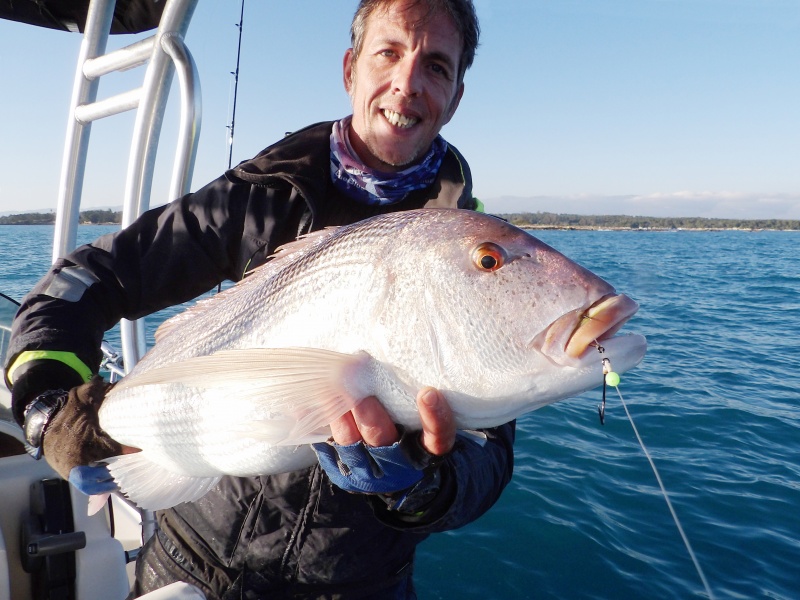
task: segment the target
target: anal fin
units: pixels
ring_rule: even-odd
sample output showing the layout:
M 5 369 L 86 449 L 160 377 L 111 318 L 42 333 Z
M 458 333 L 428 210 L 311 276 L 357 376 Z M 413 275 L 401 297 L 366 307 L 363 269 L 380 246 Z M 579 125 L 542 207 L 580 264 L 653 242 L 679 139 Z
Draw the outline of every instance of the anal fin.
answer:
M 149 458 L 144 451 L 138 453 L 123 455 L 106 459 L 111 474 L 119 486 L 121 492 L 139 507 L 148 510 L 166 509 L 181 503 L 195 501 L 202 497 L 219 482 L 221 476 L 198 477 L 176 474 L 163 468 L 159 463 Z

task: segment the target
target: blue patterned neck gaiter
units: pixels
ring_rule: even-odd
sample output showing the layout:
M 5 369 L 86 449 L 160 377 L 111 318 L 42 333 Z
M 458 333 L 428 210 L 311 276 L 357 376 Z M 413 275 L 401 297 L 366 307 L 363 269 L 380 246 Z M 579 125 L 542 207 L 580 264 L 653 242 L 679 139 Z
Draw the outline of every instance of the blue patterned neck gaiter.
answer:
M 331 175 L 334 185 L 347 196 L 365 204 L 376 205 L 392 204 L 401 201 L 409 192 L 427 187 L 433 183 L 437 175 L 448 146 L 446 141 L 440 135 L 436 137 L 430 150 L 421 162 L 402 171 L 394 173 L 382 172 L 370 169 L 357 156 L 350 145 L 348 133 L 352 116 L 348 117 L 334 123 L 330 141 Z

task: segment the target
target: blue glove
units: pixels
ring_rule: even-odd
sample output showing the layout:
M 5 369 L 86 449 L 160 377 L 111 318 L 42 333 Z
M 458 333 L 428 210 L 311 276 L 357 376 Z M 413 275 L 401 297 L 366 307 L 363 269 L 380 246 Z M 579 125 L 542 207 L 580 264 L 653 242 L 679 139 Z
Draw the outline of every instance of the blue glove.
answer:
M 313 445 L 321 466 L 334 484 L 344 490 L 351 492 L 373 494 L 389 494 L 410 488 L 419 482 L 425 474 L 425 468 L 432 464 L 434 457 L 426 452 L 416 443 L 408 441 L 411 436 L 403 435 L 402 439 L 390 446 L 370 447 L 360 441 L 350 445 L 342 446 L 331 440 Z
M 106 465 L 100 464 L 96 466 L 77 466 L 72 468 L 69 473 L 69 482 L 80 491 L 89 496 L 111 493 L 117 490 L 118 487 L 111 475 Z

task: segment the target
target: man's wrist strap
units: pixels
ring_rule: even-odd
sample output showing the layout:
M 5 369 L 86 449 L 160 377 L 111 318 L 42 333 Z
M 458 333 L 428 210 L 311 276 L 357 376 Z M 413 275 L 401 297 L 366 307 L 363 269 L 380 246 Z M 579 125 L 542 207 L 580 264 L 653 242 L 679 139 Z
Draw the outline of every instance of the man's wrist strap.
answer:
M 29 453 L 37 460 L 41 458 L 43 437 L 52 418 L 67 402 L 68 392 L 62 389 L 46 391 L 35 398 L 28 406 L 25 411 L 24 428 L 25 439 L 30 447 Z

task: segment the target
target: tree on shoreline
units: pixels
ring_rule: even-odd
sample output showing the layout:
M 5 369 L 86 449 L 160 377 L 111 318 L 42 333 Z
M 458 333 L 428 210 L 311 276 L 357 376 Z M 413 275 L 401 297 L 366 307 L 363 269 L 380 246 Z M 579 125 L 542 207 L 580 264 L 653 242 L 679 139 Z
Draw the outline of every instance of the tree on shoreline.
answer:
M 614 215 L 583 215 L 538 212 L 534 213 L 518 213 L 499 215 L 518 227 L 547 228 L 604 229 L 645 230 L 655 229 L 660 230 L 674 230 L 681 229 L 704 230 L 731 229 L 754 230 L 764 229 L 777 230 L 800 230 L 800 221 L 781 219 L 759 219 L 753 220 L 691 217 L 657 217 Z
M 45 213 L 26 213 L 9 215 L 0 217 L 0 225 L 45 225 L 54 224 L 56 219 L 56 215 L 53 211 Z M 120 224 L 122 219 L 122 213 L 119 211 L 93 209 L 95 210 L 80 211 L 79 218 L 79 224 Z

